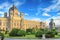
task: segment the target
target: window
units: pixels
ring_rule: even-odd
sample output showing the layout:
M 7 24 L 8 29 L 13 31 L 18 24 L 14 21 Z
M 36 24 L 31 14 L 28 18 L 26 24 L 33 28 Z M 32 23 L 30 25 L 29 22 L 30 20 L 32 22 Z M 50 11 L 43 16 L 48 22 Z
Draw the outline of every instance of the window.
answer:
M 2 24 L 1 19 L 0 21 L 0 27 Z
M 14 26 L 16 26 L 16 23 L 14 23 Z
M 17 25 L 18 27 L 18 22 Z
M 3 23 L 4 27 L 6 24 L 4 21 Z

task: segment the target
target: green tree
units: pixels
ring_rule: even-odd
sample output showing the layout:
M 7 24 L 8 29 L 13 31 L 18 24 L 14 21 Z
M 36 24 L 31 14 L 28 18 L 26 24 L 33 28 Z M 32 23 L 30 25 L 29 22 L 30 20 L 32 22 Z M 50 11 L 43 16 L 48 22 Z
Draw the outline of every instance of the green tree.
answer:
M 32 30 L 33 29 L 29 28 L 27 30 L 26 28 L 26 32 L 28 35 L 32 34 Z
M 55 29 L 50 30 L 52 31 L 46 31 L 45 36 L 47 38 L 54 38 L 55 36 L 56 34 L 57 36 L 57 33 Z
M 43 34 L 43 31 L 41 30 L 37 30 L 35 36 L 39 38 L 41 38 Z
M 18 33 L 19 29 L 12 29 L 12 31 L 8 34 L 11 36 L 17 36 L 17 31 Z
M 18 36 L 25 36 L 26 34 L 27 33 L 23 30 L 19 30 L 17 33 Z
M 8 34 L 11 36 L 25 36 L 26 34 L 27 33 L 23 30 L 18 29 L 14 29 Z

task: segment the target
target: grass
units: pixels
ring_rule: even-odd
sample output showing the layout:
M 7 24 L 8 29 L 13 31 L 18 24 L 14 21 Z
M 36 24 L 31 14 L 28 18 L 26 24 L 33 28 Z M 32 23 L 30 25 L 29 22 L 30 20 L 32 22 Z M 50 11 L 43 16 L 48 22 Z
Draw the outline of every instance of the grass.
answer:
M 4 36 L 5 38 L 9 38 L 9 34 L 5 34 Z
M 31 35 L 33 34 L 29 35 L 28 35 L 20 37 L 21 36 L 17 37 L 19 36 L 12 37 L 8 36 L 10 35 L 8 34 L 3 35 L 6 37 L 4 38 L 38 38 L 34 36 L 36 35 Z M 55 35 L 55 38 L 60 38 L 60 33 L 57 34 L 59 35 Z
M 5 38 L 27 38 L 31 39 L 32 38 L 36 38 L 35 35 L 30 34 L 32 35 L 28 35 L 20 37 L 21 36 L 17 37 L 19 36 L 11 37 L 7 34 L 6 33 Z
M 60 32 L 58 32 L 58 35 L 55 35 L 55 38 L 60 38 Z
M 25 38 L 36 38 L 35 35 L 26 35 Z
M 57 35 L 55 35 L 55 38 L 59 38 L 59 36 Z
M 37 38 L 33 35 L 25 35 L 27 36 L 17 37 L 10 37 L 13 38 Z

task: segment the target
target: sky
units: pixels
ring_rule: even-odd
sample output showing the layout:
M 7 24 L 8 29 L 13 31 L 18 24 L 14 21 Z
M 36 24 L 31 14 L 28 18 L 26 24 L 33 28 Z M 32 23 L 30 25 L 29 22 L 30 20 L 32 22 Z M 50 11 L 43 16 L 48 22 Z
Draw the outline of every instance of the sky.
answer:
M 4 12 L 7 12 L 9 15 L 8 11 L 9 13 L 9 9 L 13 4 L 14 2 L 14 4 L 17 8 L 19 13 L 22 12 L 24 13 L 24 19 L 28 20 L 39 21 L 46 21 L 48 25 L 48 23 L 49 23 L 51 18 L 53 18 L 55 23 L 57 24 L 55 25 L 60 25 L 60 0 L 0 0 L 0 17 L 3 17 L 4 16 Z

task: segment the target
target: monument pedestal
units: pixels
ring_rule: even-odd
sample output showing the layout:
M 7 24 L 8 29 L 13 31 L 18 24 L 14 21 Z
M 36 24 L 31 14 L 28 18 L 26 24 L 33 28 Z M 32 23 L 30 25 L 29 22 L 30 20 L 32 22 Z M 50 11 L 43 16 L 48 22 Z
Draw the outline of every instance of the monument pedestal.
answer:
M 3 38 L 1 37 L 0 35 L 0 40 Z
M 42 39 L 45 39 L 45 34 L 43 34 L 42 37 Z

